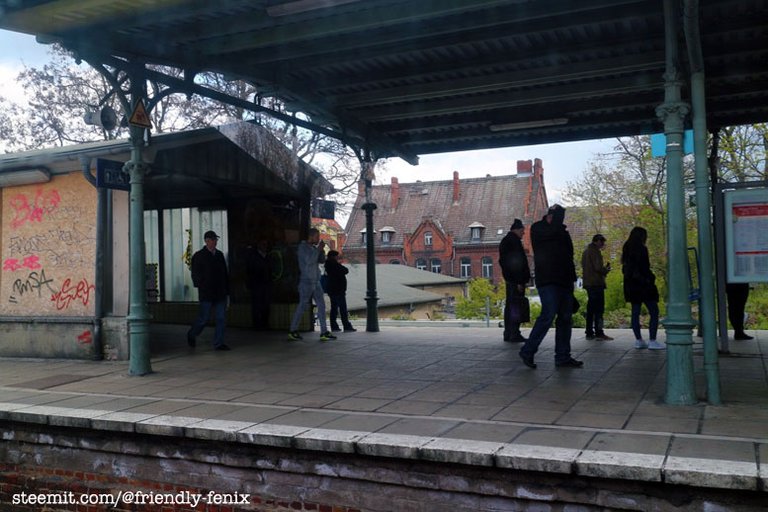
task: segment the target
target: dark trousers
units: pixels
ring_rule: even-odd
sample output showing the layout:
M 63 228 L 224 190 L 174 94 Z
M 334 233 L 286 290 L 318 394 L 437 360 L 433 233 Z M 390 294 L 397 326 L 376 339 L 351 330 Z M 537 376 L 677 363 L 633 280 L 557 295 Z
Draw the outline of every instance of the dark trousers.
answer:
M 565 362 L 571 359 L 571 344 L 573 304 L 573 292 L 572 288 L 552 284 L 538 287 L 542 308 L 541 313 L 534 324 L 529 336 L 528 340 L 520 350 L 520 355 L 532 359 L 554 321 L 556 330 L 555 335 L 555 363 Z
M 330 325 L 332 330 L 340 330 L 337 320 L 338 316 L 340 315 L 342 323 L 344 329 L 353 328 L 349 320 L 346 299 L 345 293 L 343 293 L 339 294 L 329 295 L 330 301 Z
M 746 303 L 749 295 L 749 283 L 727 283 L 726 287 L 728 314 L 729 320 L 736 334 L 744 334 L 744 315 Z
M 265 330 L 269 328 L 270 298 L 270 286 L 266 284 L 258 284 L 251 287 L 251 303 L 252 325 L 254 329 Z
M 506 341 L 522 338 L 519 322 L 515 323 L 510 321 L 511 315 L 511 309 L 514 298 L 525 296 L 525 291 L 519 291 L 516 283 L 505 282 L 506 300 L 504 312 L 504 326 L 503 339 Z
M 605 307 L 604 287 L 599 287 L 590 286 L 585 288 L 587 292 L 588 300 L 586 310 L 586 336 L 604 335 L 603 326 L 604 324 L 603 319 Z
M 198 316 L 192 325 L 188 332 L 188 338 L 196 338 L 202 331 L 210 318 L 211 310 L 214 309 L 215 321 L 215 332 L 213 345 L 216 347 L 223 345 L 223 339 L 225 330 L 227 303 L 226 298 L 218 301 L 200 301 L 199 306 L 199 312 Z

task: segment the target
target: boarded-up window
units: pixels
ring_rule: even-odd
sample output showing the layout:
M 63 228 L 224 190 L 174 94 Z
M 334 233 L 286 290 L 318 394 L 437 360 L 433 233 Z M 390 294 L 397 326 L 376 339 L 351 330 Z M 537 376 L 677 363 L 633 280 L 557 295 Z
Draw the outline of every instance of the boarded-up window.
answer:
M 3 264 L 0 280 L 0 314 L 19 316 L 92 316 L 94 312 L 94 287 L 96 240 L 96 191 L 80 173 L 55 176 L 49 183 L 2 188 L 2 230 L 0 237 Z

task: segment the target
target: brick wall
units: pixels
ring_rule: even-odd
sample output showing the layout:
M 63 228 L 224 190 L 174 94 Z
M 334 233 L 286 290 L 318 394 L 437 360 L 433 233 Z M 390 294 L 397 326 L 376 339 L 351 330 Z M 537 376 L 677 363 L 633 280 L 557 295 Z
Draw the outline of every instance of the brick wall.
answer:
M 766 493 L 697 488 L 653 482 L 617 480 L 454 463 L 269 446 L 241 442 L 125 432 L 3 421 L 0 428 L 0 510 L 47 512 L 155 511 L 266 512 L 308 511 L 333 512 L 465 512 L 535 510 L 563 511 L 646 510 L 698 511 L 703 510 L 764 510 Z M 74 496 L 139 491 L 156 494 L 192 493 L 249 494 L 248 505 L 168 505 L 68 506 L 12 504 L 12 500 L 21 493 L 58 493 L 71 491 Z

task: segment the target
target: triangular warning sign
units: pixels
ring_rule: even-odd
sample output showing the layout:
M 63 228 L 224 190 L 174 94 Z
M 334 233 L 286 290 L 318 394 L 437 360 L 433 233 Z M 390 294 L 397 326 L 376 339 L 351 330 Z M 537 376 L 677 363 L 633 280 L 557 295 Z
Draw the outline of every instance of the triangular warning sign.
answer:
M 151 128 L 151 122 L 147 112 L 145 108 L 143 100 L 139 98 L 129 119 L 129 123 L 132 125 L 141 127 L 146 128 Z

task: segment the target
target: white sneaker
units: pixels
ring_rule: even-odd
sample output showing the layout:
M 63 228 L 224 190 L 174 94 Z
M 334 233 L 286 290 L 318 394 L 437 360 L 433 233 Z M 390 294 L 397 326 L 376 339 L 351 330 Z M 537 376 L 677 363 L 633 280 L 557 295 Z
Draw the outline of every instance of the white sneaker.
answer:
M 648 348 L 648 344 L 642 339 L 640 339 L 635 341 L 635 348 L 638 349 L 643 349 Z
M 664 344 L 659 342 L 655 340 L 650 340 L 648 344 L 648 349 L 651 350 L 663 350 L 667 347 Z

